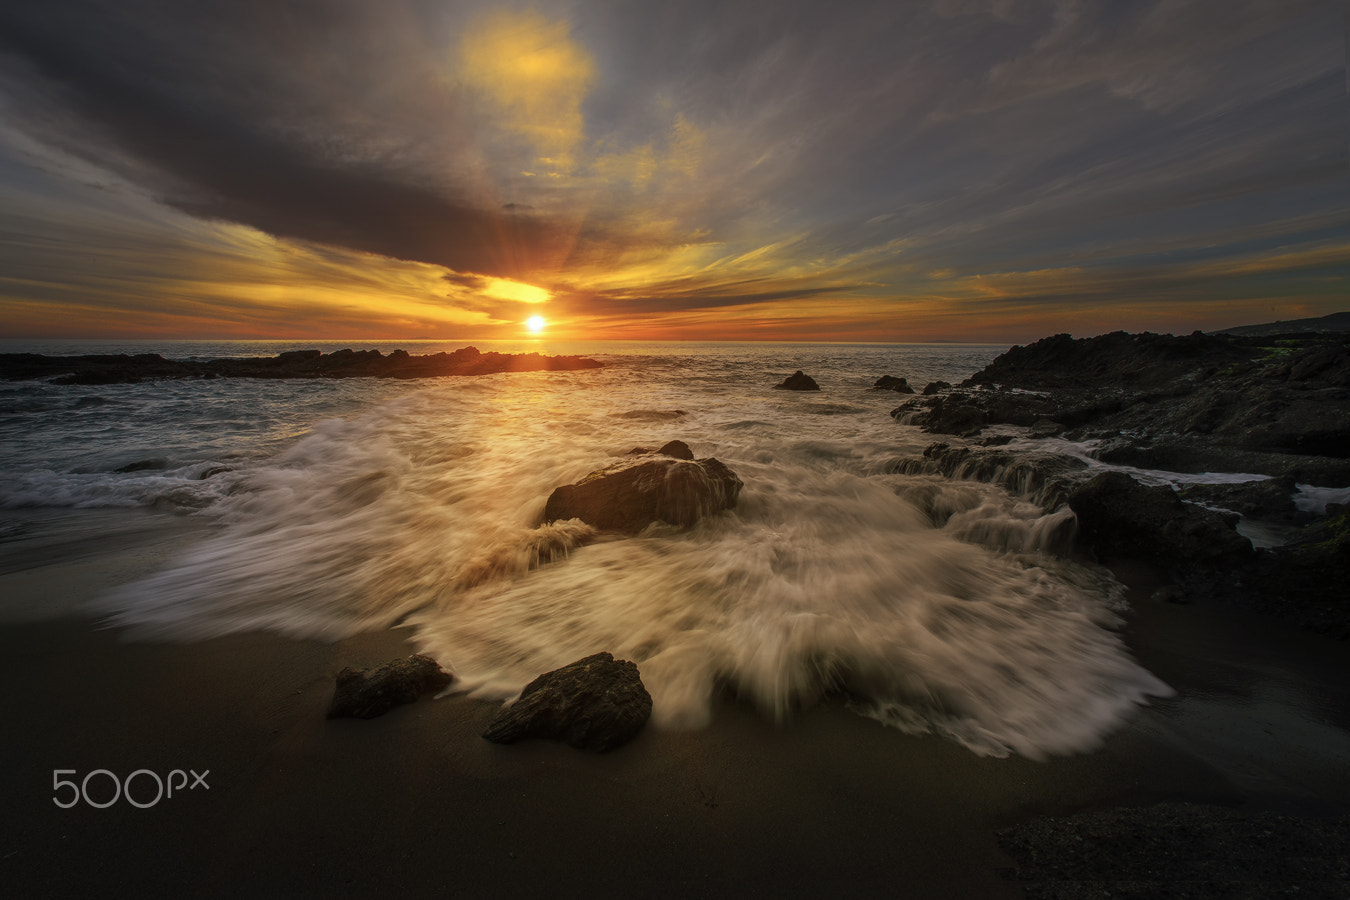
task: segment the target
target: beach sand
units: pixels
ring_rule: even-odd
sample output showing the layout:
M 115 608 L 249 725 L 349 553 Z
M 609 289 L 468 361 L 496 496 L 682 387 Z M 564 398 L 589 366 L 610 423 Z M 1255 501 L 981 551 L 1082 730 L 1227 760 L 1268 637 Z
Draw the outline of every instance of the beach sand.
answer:
M 82 603 L 153 568 L 210 528 L 194 520 L 137 511 L 108 511 L 81 540 L 26 540 L 12 527 L 0 547 L 0 663 L 6 688 L 0 881 L 13 897 L 149 893 L 370 895 L 398 888 L 489 895 L 564 896 L 610 889 L 643 896 L 824 894 L 983 897 L 1021 897 L 1015 861 L 1000 848 L 997 831 L 1035 818 L 1183 800 L 1254 814 L 1271 811 L 1319 818 L 1350 812 L 1350 669 L 1346 646 L 1231 610 L 1150 601 L 1153 572 L 1123 570 L 1136 607 L 1125 634 L 1140 661 L 1178 690 L 1178 697 L 1153 702 L 1095 752 L 1045 761 L 981 758 L 942 738 L 906 736 L 827 701 L 778 726 L 730 697 L 720 702 L 711 728 L 685 734 L 648 729 L 629 745 L 599 756 L 540 740 L 499 747 L 480 738 L 497 705 L 455 696 L 420 701 L 369 721 L 325 719 L 336 673 L 345 666 L 372 666 L 412 652 L 404 630 L 369 633 L 331 644 L 253 633 L 184 644 L 130 642 L 83 612 Z M 54 787 L 54 778 L 80 780 L 98 768 L 123 778 L 138 770 L 203 772 L 205 783 L 140 809 L 121 799 L 106 808 L 59 808 L 73 790 Z M 96 803 L 112 797 L 112 781 L 101 773 L 87 783 Z M 143 803 L 156 795 L 152 777 L 139 775 L 132 792 Z

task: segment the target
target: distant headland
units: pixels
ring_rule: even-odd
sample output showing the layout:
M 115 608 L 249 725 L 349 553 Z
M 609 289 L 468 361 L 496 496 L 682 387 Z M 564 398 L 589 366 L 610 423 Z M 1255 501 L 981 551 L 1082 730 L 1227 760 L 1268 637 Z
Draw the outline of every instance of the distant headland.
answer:
M 471 346 L 448 353 L 413 355 L 399 349 L 385 355 L 378 350 L 356 351 L 345 349 L 326 354 L 318 350 L 287 351 L 273 357 L 231 358 L 204 360 L 170 360 L 158 354 L 59 356 L 35 354 L 0 354 L 0 379 L 15 381 L 50 377 L 54 383 L 87 385 L 129 383 L 169 379 L 233 377 L 287 379 L 371 377 L 403 379 L 539 371 L 561 371 L 601 368 L 603 364 L 587 357 L 482 352 Z

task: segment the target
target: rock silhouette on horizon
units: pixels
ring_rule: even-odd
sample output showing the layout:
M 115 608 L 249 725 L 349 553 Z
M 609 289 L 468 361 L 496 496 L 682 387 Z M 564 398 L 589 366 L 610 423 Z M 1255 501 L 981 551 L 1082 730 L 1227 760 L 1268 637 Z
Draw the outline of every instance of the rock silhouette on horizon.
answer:
M 174 379 L 233 377 L 283 379 L 370 377 L 403 379 L 539 371 L 568 371 L 603 367 L 597 360 L 575 356 L 543 356 L 537 353 L 518 354 L 484 353 L 471 346 L 450 352 L 414 356 L 400 349 L 385 355 L 378 350 L 354 351 L 348 348 L 325 354 L 318 350 L 287 351 L 270 358 L 225 358 L 206 360 L 169 360 L 158 354 L 59 356 L 35 354 L 0 354 L 0 378 L 11 381 L 51 377 L 56 384 L 100 385 Z

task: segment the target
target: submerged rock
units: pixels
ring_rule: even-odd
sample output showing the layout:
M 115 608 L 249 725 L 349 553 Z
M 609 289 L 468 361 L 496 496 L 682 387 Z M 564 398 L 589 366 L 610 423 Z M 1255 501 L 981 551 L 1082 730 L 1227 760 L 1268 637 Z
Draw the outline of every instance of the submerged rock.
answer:
M 909 385 L 906 378 L 886 375 L 881 377 L 874 383 L 873 390 L 890 390 L 898 393 L 915 394 L 915 389 Z
M 789 376 L 782 382 L 775 386 L 775 389 L 802 391 L 819 391 L 820 389 L 816 382 L 809 376 L 804 374 L 801 370 L 797 370 L 793 375 Z
M 743 484 L 733 472 L 717 459 L 677 458 L 666 453 L 693 453 L 681 442 L 672 442 L 656 453 L 646 452 L 591 473 L 577 483 L 556 488 L 547 500 L 543 516 L 544 523 L 577 518 L 599 529 L 635 534 L 656 521 L 686 528 L 708 514 L 734 507 Z
M 1087 463 L 1080 458 L 1062 454 L 1014 452 L 995 447 L 985 448 L 953 447 L 943 441 L 928 445 L 921 457 L 901 459 L 891 465 L 888 471 L 906 475 L 926 475 L 937 474 L 954 479 L 995 483 L 1042 506 L 1049 513 L 1065 502 L 1073 485 L 1081 480 L 1081 475 L 1087 468 Z
M 693 461 L 695 457 L 692 451 L 684 441 L 672 440 L 658 449 L 642 448 L 635 448 L 629 451 L 629 456 L 640 455 L 659 454 L 677 459 Z
M 516 702 L 500 711 L 482 736 L 489 741 L 506 744 L 533 737 L 558 740 L 577 748 L 602 752 L 619 746 L 635 737 L 646 724 L 652 709 L 652 700 L 641 680 L 637 666 L 632 661 L 616 660 L 609 652 L 601 652 L 540 676 L 527 685 Z
M 413 702 L 424 694 L 439 691 L 451 683 L 455 677 L 444 671 L 434 659 L 421 654 L 414 654 L 405 659 L 395 660 L 373 670 L 345 668 L 337 675 L 335 694 L 327 714 L 328 718 L 353 717 L 366 719 L 379 716 L 395 706 Z

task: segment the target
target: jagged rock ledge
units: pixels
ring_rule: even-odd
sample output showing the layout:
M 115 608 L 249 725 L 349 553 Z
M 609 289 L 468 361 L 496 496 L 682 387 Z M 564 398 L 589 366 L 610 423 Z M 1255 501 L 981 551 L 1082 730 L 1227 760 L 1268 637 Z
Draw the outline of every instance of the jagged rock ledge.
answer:
M 972 438 L 994 424 L 1024 427 L 1029 438 L 1061 434 L 1072 441 L 1098 440 L 1103 462 L 1181 472 L 1249 472 L 1333 487 L 1350 485 L 1350 336 L 1339 334 L 1252 338 L 1197 333 L 1183 337 L 1118 332 L 1088 339 L 1059 335 L 1010 349 L 951 393 L 911 399 L 891 413 L 898 420 L 932 433 Z
M 1169 596 L 1185 601 L 1234 603 L 1288 619 L 1327 636 L 1350 639 L 1350 606 L 1337 588 L 1350 580 L 1350 512 L 1332 503 L 1322 515 L 1294 508 L 1298 482 L 1334 489 L 1350 487 L 1350 335 L 1308 334 L 1253 338 L 1198 333 L 1182 337 L 1117 332 L 1085 340 L 1059 335 L 1005 353 L 958 388 L 909 400 L 891 413 L 897 420 L 936 435 L 951 435 L 980 446 L 934 442 L 919 456 L 894 461 L 891 471 L 996 482 L 1051 511 L 1066 506 L 1077 516 L 1079 551 L 1104 562 L 1146 558 L 1168 571 L 1175 582 Z M 1094 457 L 1107 464 L 1180 472 L 1245 473 L 1268 476 L 1270 480 L 1224 485 L 1196 485 L 1179 491 L 1143 485 L 1123 471 L 1101 473 L 1047 438 L 1060 436 L 1071 441 L 1095 441 Z M 1234 529 L 1240 515 L 1285 531 L 1284 545 L 1255 549 Z
M 207 360 L 169 360 L 158 354 L 59 356 L 32 354 L 0 354 L 0 379 L 12 381 L 51 378 L 53 383 L 90 385 L 128 383 L 170 379 L 233 377 L 292 379 L 370 377 L 402 379 L 493 374 L 510 372 L 583 370 L 604 367 L 599 361 L 579 356 L 546 356 L 535 353 L 519 354 L 485 353 L 472 346 L 449 352 L 415 356 L 398 349 L 386 355 L 377 350 L 356 351 L 345 349 L 326 354 L 318 350 L 287 351 L 274 357 L 226 358 Z

